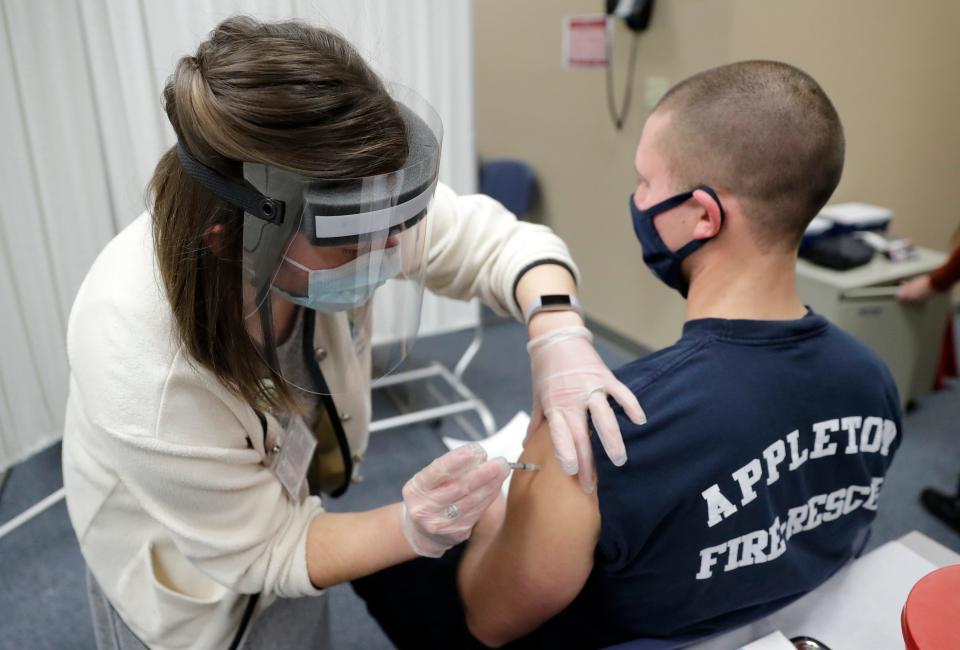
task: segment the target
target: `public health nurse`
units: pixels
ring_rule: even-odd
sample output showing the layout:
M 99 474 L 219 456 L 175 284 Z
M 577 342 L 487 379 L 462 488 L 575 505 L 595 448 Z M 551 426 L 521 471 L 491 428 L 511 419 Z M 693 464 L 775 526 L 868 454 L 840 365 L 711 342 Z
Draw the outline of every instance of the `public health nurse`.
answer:
M 623 463 L 626 455 L 607 396 L 619 401 L 634 420 L 643 421 L 642 408 L 598 358 L 578 311 L 573 265 L 565 245 L 545 227 L 520 223 L 498 203 L 480 196 L 459 197 L 437 181 L 442 135 L 440 120 L 427 102 L 407 89 L 385 87 L 349 44 L 335 34 L 299 23 L 262 24 L 248 17 L 222 22 L 192 56 L 181 58 L 162 95 L 178 143 L 161 157 L 151 181 L 148 210 L 107 245 L 89 271 L 72 309 L 67 336 L 71 374 L 63 450 L 68 511 L 88 567 L 89 590 L 99 648 L 213 648 L 244 647 L 326 647 L 327 614 L 322 589 L 422 555 L 434 557 L 467 538 L 482 511 L 495 499 L 508 470 L 505 459 L 488 460 L 475 444 L 447 454 L 416 474 L 404 487 L 400 503 L 361 513 L 325 514 L 320 493 L 336 496 L 347 487 L 367 448 L 371 378 L 392 370 L 405 355 L 417 332 L 423 288 L 458 299 L 478 297 L 498 311 L 529 320 L 536 417 L 551 421 L 558 460 L 590 490 L 595 481 L 587 438 L 587 411 L 614 462 Z M 384 345 L 371 346 L 372 296 L 387 281 L 395 287 Z

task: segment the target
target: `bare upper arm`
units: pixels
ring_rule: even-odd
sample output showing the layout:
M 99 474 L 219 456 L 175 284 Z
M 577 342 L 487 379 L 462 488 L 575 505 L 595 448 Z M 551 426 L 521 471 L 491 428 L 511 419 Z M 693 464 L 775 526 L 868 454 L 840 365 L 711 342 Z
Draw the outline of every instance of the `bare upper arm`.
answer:
M 504 524 L 488 544 L 478 541 L 478 546 L 482 545 L 482 557 L 465 559 L 464 567 L 471 575 L 461 574 L 461 588 L 471 631 L 481 640 L 493 646 L 528 633 L 569 605 L 581 590 L 593 566 L 593 555 L 599 532 L 600 520 L 596 494 L 584 494 L 575 476 L 566 475 L 555 460 L 548 429 L 545 425 L 530 436 L 520 460 L 541 464 L 541 469 L 534 472 L 515 472 L 512 481 Z

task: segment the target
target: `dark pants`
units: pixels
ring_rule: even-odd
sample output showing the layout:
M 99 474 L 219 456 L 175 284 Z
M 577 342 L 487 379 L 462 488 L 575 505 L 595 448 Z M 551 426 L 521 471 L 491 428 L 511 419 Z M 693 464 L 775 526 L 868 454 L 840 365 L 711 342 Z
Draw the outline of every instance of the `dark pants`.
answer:
M 460 546 L 452 549 L 439 559 L 419 558 L 384 570 L 370 576 L 353 581 L 352 586 L 357 595 L 365 601 L 369 612 L 378 622 L 385 633 L 398 648 L 452 648 L 473 649 L 486 647 L 470 634 L 465 621 L 464 611 L 456 586 L 456 570 L 464 548 Z

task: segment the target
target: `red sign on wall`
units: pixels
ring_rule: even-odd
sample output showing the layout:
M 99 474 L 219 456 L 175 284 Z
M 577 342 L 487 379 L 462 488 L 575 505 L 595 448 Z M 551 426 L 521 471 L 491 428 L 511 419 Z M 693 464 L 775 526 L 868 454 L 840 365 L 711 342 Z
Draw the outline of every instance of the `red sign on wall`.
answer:
M 607 19 L 606 15 L 591 15 L 587 16 L 569 16 L 564 19 L 563 32 L 563 64 L 565 68 L 588 67 L 603 67 L 607 65 L 608 41 L 609 36 L 608 32 Z

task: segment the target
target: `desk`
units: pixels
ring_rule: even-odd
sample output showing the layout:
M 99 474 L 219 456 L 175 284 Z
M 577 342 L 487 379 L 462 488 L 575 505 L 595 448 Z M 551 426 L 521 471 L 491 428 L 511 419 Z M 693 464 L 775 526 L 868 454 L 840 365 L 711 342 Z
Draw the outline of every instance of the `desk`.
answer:
M 849 564 L 817 589 L 784 608 L 763 619 L 692 646 L 691 650 L 732 650 L 777 630 L 789 638 L 805 635 L 818 639 L 834 650 L 848 650 L 902 648 L 903 644 L 900 628 L 900 611 L 911 588 L 923 576 L 939 567 L 960 563 L 960 555 L 918 532 L 912 532 L 895 541 L 883 545 Z

